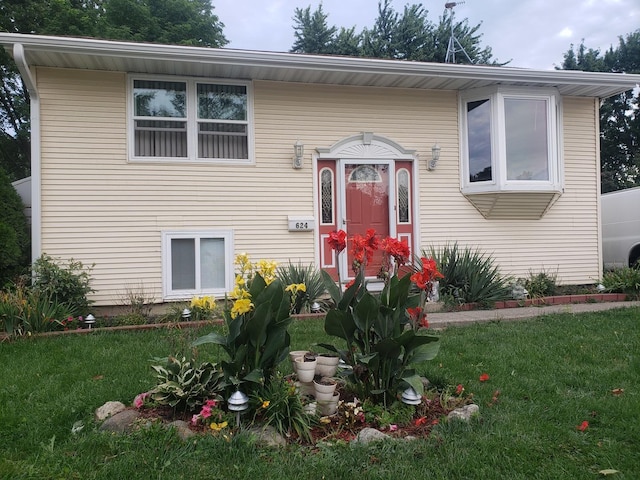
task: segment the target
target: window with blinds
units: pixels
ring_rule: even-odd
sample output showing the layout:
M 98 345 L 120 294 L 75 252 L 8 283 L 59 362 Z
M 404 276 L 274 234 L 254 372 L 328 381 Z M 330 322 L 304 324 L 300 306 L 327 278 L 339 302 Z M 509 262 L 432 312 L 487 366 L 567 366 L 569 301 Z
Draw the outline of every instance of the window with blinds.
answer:
M 193 79 L 180 81 L 132 78 L 132 87 L 131 150 L 131 157 L 135 160 L 176 160 L 213 161 L 217 160 L 247 162 L 251 160 L 250 83 L 224 83 L 202 82 Z

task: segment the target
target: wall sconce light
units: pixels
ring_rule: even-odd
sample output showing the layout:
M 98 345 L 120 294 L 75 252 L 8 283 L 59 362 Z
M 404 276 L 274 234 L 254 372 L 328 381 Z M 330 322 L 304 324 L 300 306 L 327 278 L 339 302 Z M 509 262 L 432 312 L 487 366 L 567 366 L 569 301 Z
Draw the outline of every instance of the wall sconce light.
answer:
M 429 159 L 428 166 L 428 170 L 433 171 L 431 170 L 435 170 L 438 161 L 440 156 L 441 148 L 437 143 L 432 146 L 432 157 L 430 161 Z
M 296 169 L 302 169 L 303 165 L 304 145 L 298 139 L 294 145 L 293 168 Z

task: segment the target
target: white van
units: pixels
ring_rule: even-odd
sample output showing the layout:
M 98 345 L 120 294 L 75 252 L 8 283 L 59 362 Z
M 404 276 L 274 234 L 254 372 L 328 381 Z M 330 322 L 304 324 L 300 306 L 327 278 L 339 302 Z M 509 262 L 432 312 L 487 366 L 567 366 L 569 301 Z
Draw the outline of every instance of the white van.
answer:
M 601 195 L 603 259 L 605 268 L 612 268 L 632 266 L 640 259 L 640 186 L 634 188 L 613 192 Z

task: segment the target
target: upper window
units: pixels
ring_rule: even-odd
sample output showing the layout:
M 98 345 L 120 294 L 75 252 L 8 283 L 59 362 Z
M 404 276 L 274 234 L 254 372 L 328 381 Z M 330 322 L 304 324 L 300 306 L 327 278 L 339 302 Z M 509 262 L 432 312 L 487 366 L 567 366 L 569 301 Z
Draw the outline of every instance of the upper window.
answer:
M 221 296 L 232 289 L 233 279 L 233 258 L 232 231 L 201 231 L 197 232 L 163 232 L 163 255 L 164 299 L 183 299 L 205 294 Z
M 499 88 L 465 91 L 461 96 L 461 124 L 463 188 L 464 193 L 491 191 L 560 191 L 561 179 L 559 133 L 558 109 L 559 96 L 555 90 L 546 89 L 542 90 Z
M 131 78 L 130 157 L 135 160 L 171 160 L 249 162 L 252 157 L 251 88 L 250 83 L 198 81 L 194 79 L 182 80 L 164 80 L 141 78 Z

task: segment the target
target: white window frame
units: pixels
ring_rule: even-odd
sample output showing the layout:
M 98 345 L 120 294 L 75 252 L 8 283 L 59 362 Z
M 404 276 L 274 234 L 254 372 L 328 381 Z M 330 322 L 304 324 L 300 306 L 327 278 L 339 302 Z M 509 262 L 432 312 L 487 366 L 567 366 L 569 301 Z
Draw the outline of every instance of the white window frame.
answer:
M 157 75 L 129 75 L 127 85 L 127 128 L 128 158 L 130 163 L 186 163 L 255 164 L 254 134 L 254 115 L 253 82 L 247 81 L 213 78 L 180 77 Z M 187 138 L 187 157 L 179 157 L 135 156 L 135 121 L 134 80 L 142 80 L 174 82 L 186 82 Z M 246 87 L 247 95 L 247 128 L 248 158 L 235 159 L 221 158 L 198 158 L 198 126 L 200 122 L 211 123 L 211 119 L 198 119 L 197 108 L 197 84 L 238 85 Z M 225 123 L 245 123 L 236 121 L 228 121 Z
M 234 281 L 234 261 L 233 230 L 194 230 L 190 231 L 162 231 L 162 256 L 163 300 L 180 300 L 189 299 L 194 296 L 203 295 L 210 295 L 218 297 L 222 297 L 233 289 Z M 207 289 L 200 288 L 199 239 L 215 238 L 224 240 L 225 274 L 225 284 L 223 288 Z M 175 239 L 192 239 L 196 240 L 196 262 L 195 266 L 196 274 L 196 288 L 191 290 L 172 290 L 171 245 L 171 241 Z
M 465 91 L 460 94 L 459 110 L 461 159 L 460 180 L 462 193 L 467 194 L 505 191 L 510 192 L 561 192 L 563 185 L 562 107 L 560 94 L 556 89 L 543 88 L 492 87 Z M 504 102 L 509 98 L 530 100 L 545 100 L 547 105 L 547 152 L 549 180 L 507 180 L 505 112 Z M 471 182 L 469 168 L 469 152 L 467 122 L 467 103 L 489 98 L 491 117 L 490 123 L 491 139 L 491 159 L 492 179 L 487 181 Z

